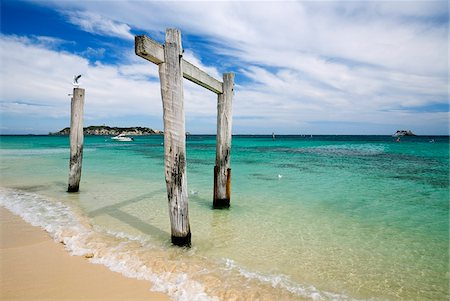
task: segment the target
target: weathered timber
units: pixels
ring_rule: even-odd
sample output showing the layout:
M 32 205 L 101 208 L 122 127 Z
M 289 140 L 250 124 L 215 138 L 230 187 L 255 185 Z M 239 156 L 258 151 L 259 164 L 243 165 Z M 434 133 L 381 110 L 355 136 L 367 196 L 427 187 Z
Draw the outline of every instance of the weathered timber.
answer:
M 227 195 L 229 200 L 230 200 L 231 194 L 231 168 L 228 168 L 227 171 L 227 176 L 226 191 L 226 195 Z
M 222 82 L 221 82 L 209 75 L 186 60 L 182 59 L 182 65 L 183 77 L 215 93 L 219 94 L 223 92 L 222 87 Z M 164 47 L 155 41 L 145 35 L 135 36 L 135 52 L 137 55 L 158 65 L 164 62 Z
M 73 96 L 71 102 L 71 112 L 70 135 L 70 156 L 69 171 L 68 192 L 77 192 L 79 189 L 79 185 L 81 176 L 83 149 L 84 138 L 83 131 L 83 118 L 84 104 L 85 90 L 81 88 L 73 88 Z
M 166 29 L 165 45 L 163 46 L 144 35 L 135 37 L 135 54 L 159 66 L 159 72 L 163 105 L 165 175 L 169 204 L 172 238 L 172 244 L 183 246 L 190 246 L 191 240 L 191 235 L 188 217 L 188 197 L 187 190 L 185 146 L 186 141 L 185 130 L 185 122 L 182 79 L 183 77 L 215 93 L 218 95 L 218 111 L 216 165 L 214 171 L 214 208 L 230 207 L 231 176 L 230 161 L 231 137 L 231 124 L 232 120 L 231 109 L 233 95 L 234 77 L 232 73 L 224 74 L 224 83 L 220 82 L 184 59 L 181 44 L 181 33 L 175 29 Z
M 163 62 L 159 64 L 159 72 L 161 87 L 161 92 L 163 105 L 164 139 L 165 178 L 166 182 L 171 228 L 171 239 L 173 244 L 181 246 L 190 246 L 191 242 L 191 235 L 188 214 L 188 202 L 186 166 L 185 116 L 183 98 L 182 67 L 183 63 L 182 56 L 181 33 L 176 29 L 167 29 L 166 34 L 164 50 L 164 58 Z
M 231 180 L 230 155 L 231 151 L 232 125 L 232 104 L 234 89 L 234 73 L 225 73 L 223 76 L 223 93 L 218 95 L 217 112 L 217 125 L 216 148 L 216 164 L 214 170 L 214 187 L 213 208 L 227 208 L 230 206 L 230 202 L 231 188 L 230 190 Z
M 135 36 L 135 52 L 137 55 L 158 65 L 164 62 L 164 50 L 163 46 L 158 43 L 145 35 Z
M 189 62 L 183 59 L 183 77 L 209 90 L 217 94 L 223 93 L 222 83 Z

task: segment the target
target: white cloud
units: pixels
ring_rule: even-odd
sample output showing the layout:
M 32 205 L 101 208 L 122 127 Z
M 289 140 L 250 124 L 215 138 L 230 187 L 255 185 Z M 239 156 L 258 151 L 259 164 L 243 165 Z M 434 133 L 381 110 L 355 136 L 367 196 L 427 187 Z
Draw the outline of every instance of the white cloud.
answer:
M 87 28 L 91 27 L 92 20 L 116 20 L 147 31 L 160 32 L 167 27 L 178 27 L 189 33 L 207 37 L 210 41 L 229 49 L 234 50 L 233 54 L 247 63 L 262 62 L 272 64 L 274 60 L 289 61 L 295 58 L 297 54 L 312 54 L 318 57 L 339 58 L 394 70 L 424 75 L 436 74 L 445 75 L 447 71 L 447 24 L 436 26 L 431 18 L 448 14 L 448 4 L 444 1 L 403 1 L 394 3 L 383 1 L 358 3 L 358 2 L 204 2 L 199 5 L 194 5 L 190 2 L 130 2 L 110 1 L 106 6 L 104 2 L 92 1 L 80 1 L 78 2 L 54 2 L 55 6 L 68 11 L 77 10 L 73 14 L 81 25 L 86 18 Z M 98 26 L 110 30 L 116 27 L 102 21 L 106 26 Z M 280 51 L 291 54 L 287 57 L 279 54 Z
M 37 44 L 51 48 L 55 48 L 63 44 L 74 44 L 74 42 L 72 41 L 68 41 L 53 37 L 47 36 L 32 36 L 31 39 L 33 39 L 36 44 Z
M 106 18 L 100 14 L 88 11 L 75 11 L 71 12 L 66 12 L 69 22 L 79 26 L 82 30 L 98 35 L 103 35 L 115 37 L 119 37 L 125 39 L 133 40 L 134 36 L 130 32 L 130 28 L 127 24 L 115 21 L 111 19 Z
M 409 72 L 422 75 L 437 74 L 444 75 L 447 71 L 447 25 L 443 24 L 436 26 L 430 18 L 448 15 L 448 4 L 444 1 L 403 1 L 394 3 L 383 1 L 358 3 L 349 2 L 203 2 L 199 5 L 194 5 L 190 2 L 131 2 L 109 1 L 107 5 L 101 1 L 55 2 L 54 5 L 62 10 L 73 11 L 68 15 L 84 28 L 93 29 L 98 22 L 99 32 L 112 36 L 112 32 L 122 32 L 131 39 L 127 23 L 144 31 L 161 32 L 167 27 L 178 27 L 189 33 L 207 37 L 210 41 L 229 49 L 233 49 L 236 56 L 248 63 L 270 59 L 267 63 L 272 64 L 274 60 L 290 61 L 298 54 L 313 54 L 319 57 L 340 58 L 386 68 L 390 70 Z M 126 28 L 122 30 L 116 30 L 117 26 L 111 20 L 119 20 Z M 279 55 L 280 51 L 291 52 L 288 57 Z
M 423 2 L 419 1 L 330 2 L 203 2 L 199 5 L 186 2 L 133 2 L 111 1 L 106 5 L 102 1 L 45 2 L 69 14 L 72 21 L 88 31 L 110 36 L 121 36 L 130 40 L 130 26 L 145 32 L 160 33 L 167 27 L 179 27 L 184 34 L 196 35 L 207 41 L 207 49 L 187 49 L 184 57 L 217 78 L 221 78 L 218 68 L 202 64 L 201 55 L 208 51 L 214 51 L 217 56 L 224 55 L 227 62 L 237 69 L 244 81 L 237 82 L 234 106 L 235 128 L 259 132 L 270 124 L 287 130 L 290 123 L 295 127 L 307 127 L 316 122 L 358 122 L 393 126 L 433 128 L 443 133 L 449 131 L 445 113 L 425 113 L 407 108 L 424 107 L 448 101 L 448 28 L 445 20 L 448 16 L 448 3 L 444 1 Z M 88 66 L 89 72 L 105 72 L 111 79 L 131 83 L 151 81 L 159 90 L 156 66 L 135 60 L 127 65 L 111 66 Z M 196 116 L 215 116 L 214 96 L 188 83 L 185 91 L 187 111 Z M 107 83 L 97 86 L 99 95 L 104 87 L 109 87 Z M 112 96 L 102 95 L 106 99 Z
M 86 88 L 86 116 L 123 116 L 136 114 L 137 112 L 145 114 L 159 114 L 160 101 L 159 96 L 159 81 L 151 81 L 133 73 L 133 70 L 139 70 L 140 66 L 135 65 L 121 66 L 106 66 L 99 63 L 92 65 L 84 58 L 70 53 L 60 52 L 35 44 L 31 40 L 21 37 L 10 37 L 2 36 L 0 40 L 2 51 L 2 70 L 0 84 L 3 113 L 32 114 L 56 117 L 69 115 L 68 105 L 70 100 L 68 96 L 72 89 L 71 82 L 74 74 L 82 74 L 81 87 Z
M 91 47 L 88 47 L 86 50 L 80 53 L 83 57 L 94 58 L 103 58 L 106 50 L 105 48 L 97 48 L 95 49 Z
M 22 116 L 47 117 L 55 118 L 69 116 L 70 110 L 70 99 L 68 95 L 72 90 L 72 79 L 74 74 L 82 74 L 80 81 L 81 87 L 86 89 L 85 114 L 87 119 L 97 119 L 109 117 L 123 117 L 140 115 L 162 117 L 162 109 L 159 78 L 157 66 L 143 60 L 137 63 L 118 65 L 105 65 L 98 62 L 92 65 L 85 58 L 72 54 L 53 50 L 24 37 L 18 37 L 0 36 L 0 42 L 2 53 L 2 72 L 0 76 L 0 90 L 2 114 L 13 114 Z M 185 90 L 186 113 L 191 117 L 215 114 L 217 96 L 214 94 L 186 81 Z

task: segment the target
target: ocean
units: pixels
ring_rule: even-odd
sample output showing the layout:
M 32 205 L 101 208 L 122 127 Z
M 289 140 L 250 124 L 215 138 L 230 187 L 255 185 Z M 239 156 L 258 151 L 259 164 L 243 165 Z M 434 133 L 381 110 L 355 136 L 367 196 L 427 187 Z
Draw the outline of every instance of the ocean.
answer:
M 187 139 L 187 170 L 192 248 L 173 247 L 170 242 L 170 229 L 164 173 L 162 136 L 139 136 L 132 142 L 114 142 L 107 136 L 85 136 L 82 174 L 79 193 L 67 193 L 69 154 L 69 138 L 59 136 L 0 136 L 0 204 L 34 225 L 42 227 L 58 242 L 62 242 L 70 254 L 90 257 L 91 263 L 102 264 L 128 277 L 148 280 L 150 289 L 167 293 L 175 300 L 449 300 L 449 136 L 431 136 L 403 137 L 400 143 L 388 136 L 275 136 L 233 136 L 231 159 L 232 176 L 230 209 L 212 210 L 215 136 L 189 135 Z

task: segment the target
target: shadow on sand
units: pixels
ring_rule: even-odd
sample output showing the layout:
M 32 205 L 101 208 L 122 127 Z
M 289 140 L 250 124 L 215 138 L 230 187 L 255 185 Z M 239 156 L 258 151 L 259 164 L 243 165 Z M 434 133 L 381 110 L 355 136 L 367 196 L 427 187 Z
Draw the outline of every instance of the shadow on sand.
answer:
M 100 215 L 105 214 L 110 216 L 136 229 L 145 234 L 152 236 L 152 237 L 161 241 L 165 241 L 170 239 L 170 233 L 160 229 L 142 220 L 137 217 L 126 212 L 121 209 L 126 206 L 146 199 L 161 192 L 162 191 L 154 191 L 156 192 L 144 194 L 127 200 L 122 202 L 111 205 L 106 206 L 95 210 L 88 213 L 88 216 L 92 218 Z

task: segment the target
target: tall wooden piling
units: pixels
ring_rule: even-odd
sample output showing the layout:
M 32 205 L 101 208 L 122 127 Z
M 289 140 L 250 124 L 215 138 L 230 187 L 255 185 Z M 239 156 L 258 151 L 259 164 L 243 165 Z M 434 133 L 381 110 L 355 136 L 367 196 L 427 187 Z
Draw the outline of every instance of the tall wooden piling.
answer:
M 231 171 L 230 166 L 231 126 L 232 118 L 231 107 L 233 95 L 234 74 L 230 73 L 225 74 L 223 83 L 212 77 L 191 63 L 182 58 L 181 35 L 178 29 L 167 29 L 165 42 L 164 46 L 144 35 L 135 37 L 135 54 L 159 66 L 159 72 L 163 105 L 165 174 L 169 205 L 172 237 L 172 244 L 183 246 L 190 245 L 191 237 L 188 215 L 188 201 L 186 171 L 185 142 L 185 122 L 182 79 L 183 77 L 219 95 L 218 100 L 218 114 L 216 164 L 214 175 L 214 208 L 230 207 L 230 191 Z
M 223 93 L 218 94 L 217 113 L 217 125 L 216 148 L 216 164 L 214 168 L 214 187 L 213 208 L 227 208 L 230 206 L 231 188 L 231 176 L 230 159 L 231 149 L 232 127 L 232 104 L 234 89 L 234 73 L 225 73 L 223 76 Z
M 164 50 L 164 62 L 159 64 L 159 72 L 163 105 L 164 137 L 165 177 L 166 182 L 171 228 L 171 240 L 173 244 L 181 246 L 190 246 L 191 242 L 191 235 L 188 214 L 188 201 L 186 167 L 185 116 L 183 98 L 183 78 L 181 34 L 179 30 L 175 29 L 167 29 L 166 34 Z
M 79 189 L 79 185 L 81 177 L 82 162 L 83 150 L 84 136 L 83 131 L 83 120 L 84 104 L 85 90 L 81 88 L 73 88 L 73 96 L 71 102 L 71 112 L 70 135 L 70 158 L 69 171 L 68 192 L 77 192 Z

